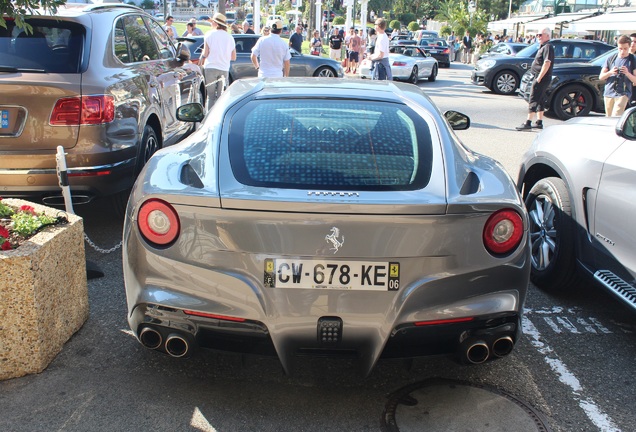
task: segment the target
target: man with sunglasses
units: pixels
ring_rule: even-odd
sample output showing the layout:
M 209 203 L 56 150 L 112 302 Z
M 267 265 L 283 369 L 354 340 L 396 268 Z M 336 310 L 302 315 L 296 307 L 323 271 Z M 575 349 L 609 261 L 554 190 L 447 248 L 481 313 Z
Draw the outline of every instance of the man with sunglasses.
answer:
M 537 37 L 541 45 L 535 57 L 530 69 L 534 76 L 531 87 L 527 120 L 521 125 L 515 128 L 519 131 L 537 129 L 543 129 L 543 118 L 546 102 L 546 92 L 551 80 L 555 55 L 553 46 L 549 43 L 551 34 L 550 28 L 544 28 Z M 532 124 L 535 114 L 537 117 L 536 123 Z

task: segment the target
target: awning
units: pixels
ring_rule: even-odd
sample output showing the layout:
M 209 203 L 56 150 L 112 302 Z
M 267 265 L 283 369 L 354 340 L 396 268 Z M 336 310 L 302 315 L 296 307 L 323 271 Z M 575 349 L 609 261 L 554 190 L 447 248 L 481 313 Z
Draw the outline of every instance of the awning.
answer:
M 560 26 L 566 27 L 567 24 L 576 21 L 591 17 L 597 12 L 578 12 L 576 13 L 565 13 L 534 21 L 525 25 L 525 32 L 537 33 L 547 27 L 553 31 L 558 30 Z
M 490 31 L 498 31 L 509 30 L 511 31 L 515 29 L 515 26 L 543 18 L 546 16 L 544 15 L 526 15 L 522 16 L 519 16 L 497 21 L 489 22 L 487 28 Z
M 571 23 L 569 27 L 571 31 L 585 31 L 608 30 L 613 30 L 619 33 L 630 33 L 636 31 L 636 10 L 632 8 L 625 10 L 623 7 L 618 9 L 609 10 L 605 14 L 581 20 L 574 23 Z

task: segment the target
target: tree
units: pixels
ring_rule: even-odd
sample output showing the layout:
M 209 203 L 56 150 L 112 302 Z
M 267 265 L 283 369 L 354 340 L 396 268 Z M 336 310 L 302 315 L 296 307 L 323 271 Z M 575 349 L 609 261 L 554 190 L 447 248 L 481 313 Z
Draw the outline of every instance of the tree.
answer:
M 36 10 L 42 10 L 48 13 L 56 14 L 58 8 L 66 3 L 66 0 L 0 0 L 0 14 L 14 19 L 18 28 L 24 28 L 27 33 L 32 33 L 32 28 L 25 20 L 28 16 L 33 15 Z M 0 19 L 0 26 L 6 29 L 7 25 L 5 19 Z

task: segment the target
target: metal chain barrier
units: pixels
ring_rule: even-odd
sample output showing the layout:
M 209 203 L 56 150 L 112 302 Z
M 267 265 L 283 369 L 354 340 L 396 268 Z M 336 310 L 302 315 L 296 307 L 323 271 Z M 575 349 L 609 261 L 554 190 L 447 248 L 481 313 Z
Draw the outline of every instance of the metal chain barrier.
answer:
M 109 249 L 105 249 L 101 248 L 98 246 L 84 233 L 84 238 L 87 243 L 96 251 L 103 254 L 109 254 L 117 250 L 122 247 L 123 243 L 123 240 L 118 243 L 118 244 L 114 246 Z

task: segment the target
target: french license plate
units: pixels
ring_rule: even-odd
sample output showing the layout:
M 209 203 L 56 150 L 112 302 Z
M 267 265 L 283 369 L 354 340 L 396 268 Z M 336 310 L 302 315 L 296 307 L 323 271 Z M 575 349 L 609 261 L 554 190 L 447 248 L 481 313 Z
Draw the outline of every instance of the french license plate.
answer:
M 400 264 L 395 262 L 337 261 L 301 259 L 265 259 L 264 264 L 264 283 L 266 287 L 277 288 L 322 289 L 349 290 L 391 291 L 399 291 L 400 281 Z
M 8 110 L 0 110 L 0 127 L 1 129 L 5 129 L 9 127 L 9 114 Z

